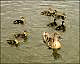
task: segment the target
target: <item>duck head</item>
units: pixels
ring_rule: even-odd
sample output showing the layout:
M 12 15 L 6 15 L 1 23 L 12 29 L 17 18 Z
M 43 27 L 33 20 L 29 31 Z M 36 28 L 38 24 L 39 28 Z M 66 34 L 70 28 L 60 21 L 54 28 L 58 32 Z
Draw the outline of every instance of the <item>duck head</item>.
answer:
M 47 10 L 51 13 L 53 13 L 54 12 L 52 8 L 50 8 Z
M 53 11 L 53 9 L 52 8 L 48 8 L 48 10 Z
M 23 34 L 25 34 L 26 37 L 29 33 L 26 31 L 23 32 Z
M 67 17 L 65 13 L 64 12 L 61 16 L 61 17 L 64 21 Z
M 43 37 L 46 37 L 44 38 L 49 37 L 49 33 L 48 32 L 44 32 L 43 35 Z
M 44 32 L 42 35 L 43 41 L 46 43 L 49 39 L 49 33 L 48 32 Z
M 22 16 L 20 16 L 20 18 L 23 22 L 25 18 Z
M 9 45 L 12 44 L 12 40 L 7 40 L 7 42 Z
M 57 13 L 57 10 L 54 10 L 54 13 Z
M 51 12 L 49 13 L 57 13 L 57 10 L 56 10 L 52 8 L 47 9 Z
M 19 42 L 16 38 L 15 40 L 16 44 L 19 44 Z

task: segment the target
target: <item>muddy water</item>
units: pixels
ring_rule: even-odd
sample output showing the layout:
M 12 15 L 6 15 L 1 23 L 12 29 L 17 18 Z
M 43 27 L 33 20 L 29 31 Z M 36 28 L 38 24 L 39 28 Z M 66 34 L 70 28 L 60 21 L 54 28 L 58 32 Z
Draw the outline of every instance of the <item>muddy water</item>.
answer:
M 79 1 L 1 1 L 1 63 L 37 63 L 35 62 L 40 63 L 79 63 Z M 53 55 L 52 57 L 52 53 L 53 51 L 48 49 L 44 43 L 43 42 L 41 36 L 43 31 L 51 32 L 56 31 L 52 28 L 46 27 L 46 23 L 47 24 L 50 22 L 52 22 L 52 18 L 51 17 L 41 16 L 40 13 L 42 10 L 45 10 L 49 8 L 50 7 L 52 7 L 59 10 L 60 11 L 62 11 L 66 13 L 67 17 L 65 21 L 66 22 L 65 26 L 66 24 L 66 32 L 64 32 L 62 36 L 63 40 L 61 42 L 62 46 L 61 50 L 58 51 L 58 56 L 60 56 L 59 59 L 55 60 Z M 25 30 L 26 30 L 31 33 L 30 34 L 29 39 L 17 48 L 15 47 L 10 47 L 6 42 L 7 39 L 13 39 L 13 34 L 15 33 L 19 33 L 24 31 Z M 14 26 L 13 21 L 20 18 L 20 16 L 24 16 L 25 18 L 25 25 L 15 25 Z

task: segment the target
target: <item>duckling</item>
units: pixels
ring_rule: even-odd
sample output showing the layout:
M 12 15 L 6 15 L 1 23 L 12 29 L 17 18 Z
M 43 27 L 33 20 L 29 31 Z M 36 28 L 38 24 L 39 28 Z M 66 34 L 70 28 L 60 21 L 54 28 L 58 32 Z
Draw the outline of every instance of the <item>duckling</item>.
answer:
M 52 26 L 57 26 L 57 23 L 55 22 L 56 19 L 53 20 L 55 21 L 51 23 L 46 26 L 54 27 Z
M 24 24 L 24 17 L 20 17 L 22 18 L 19 20 L 17 20 L 13 21 L 13 24 Z
M 51 16 L 55 16 L 53 15 L 57 13 L 57 10 L 50 8 L 48 10 L 51 14 Z
M 16 38 L 15 40 L 7 40 L 7 43 L 12 46 L 15 45 L 17 48 L 19 44 L 19 42 Z
M 66 28 L 63 23 L 65 22 L 63 21 L 62 20 L 62 25 L 60 25 L 54 29 L 60 31 L 58 30 L 62 30 L 63 32 L 67 29 L 64 28 Z
M 54 10 L 53 10 L 50 8 L 46 11 L 41 12 L 41 15 L 49 16 L 53 16 L 54 18 L 54 14 L 58 11 Z
M 56 20 L 59 19 L 65 20 L 67 16 L 66 17 L 65 13 L 58 13 L 56 10 L 55 13 L 53 16 Z
M 52 8 L 48 8 L 48 11 L 51 13 L 53 13 L 53 9 Z
M 40 15 L 51 16 L 51 13 L 48 11 L 44 11 L 40 13 L 42 14 Z
M 27 39 L 28 32 L 26 31 L 25 31 L 21 34 L 14 34 L 15 38 L 18 39 L 18 38 Z

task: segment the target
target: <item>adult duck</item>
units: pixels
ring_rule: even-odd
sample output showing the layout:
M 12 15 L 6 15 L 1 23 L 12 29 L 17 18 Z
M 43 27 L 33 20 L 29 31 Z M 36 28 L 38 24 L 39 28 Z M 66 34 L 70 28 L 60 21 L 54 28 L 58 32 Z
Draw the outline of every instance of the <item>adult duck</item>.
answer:
M 43 40 L 43 41 L 49 48 L 54 49 L 60 49 L 61 47 L 61 45 L 59 39 L 60 36 L 59 33 L 55 32 L 56 33 L 49 34 L 48 32 L 44 32 L 42 36 Z

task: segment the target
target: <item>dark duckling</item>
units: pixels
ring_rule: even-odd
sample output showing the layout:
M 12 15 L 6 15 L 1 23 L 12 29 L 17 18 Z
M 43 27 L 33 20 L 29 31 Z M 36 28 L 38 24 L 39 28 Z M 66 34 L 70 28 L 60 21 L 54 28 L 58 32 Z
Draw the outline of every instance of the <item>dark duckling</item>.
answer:
M 52 26 L 57 26 L 57 23 L 55 22 L 56 19 L 53 20 L 55 21 L 51 23 L 46 26 L 54 27 Z
M 24 17 L 20 17 L 22 18 L 19 20 L 17 20 L 13 21 L 13 24 L 24 24 Z
M 42 14 L 40 15 L 50 16 L 53 14 L 48 11 L 44 11 L 40 13 Z
M 66 27 L 65 27 L 63 23 L 65 22 L 63 21 L 62 20 L 62 25 L 59 25 L 59 26 L 54 29 L 59 31 L 60 30 L 62 30 L 64 32 Z
M 9 45 L 18 47 L 19 45 L 19 41 L 15 39 L 16 40 L 7 40 L 7 42 Z

